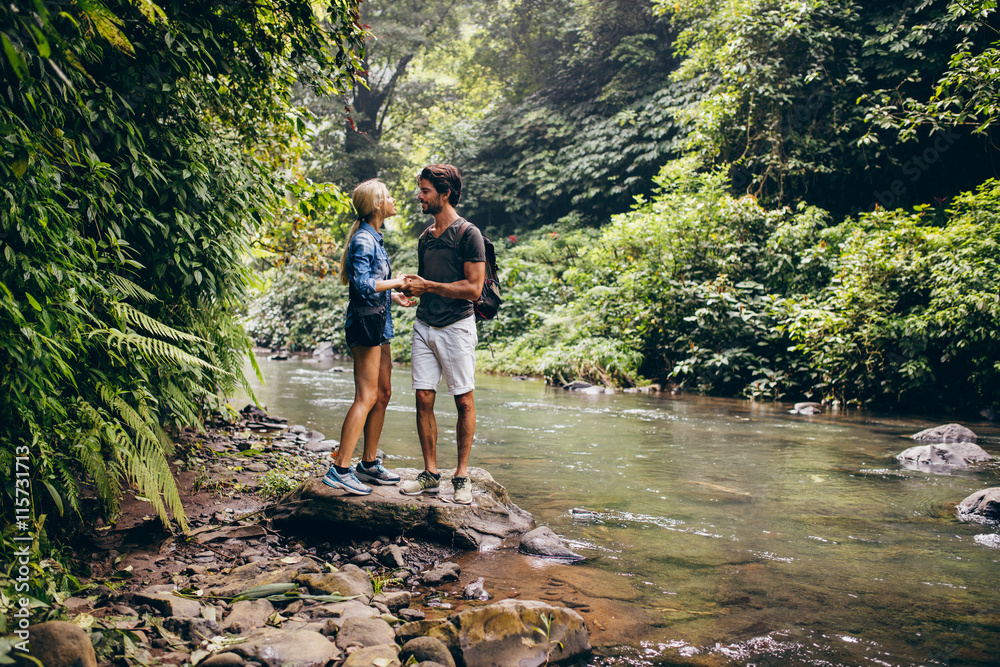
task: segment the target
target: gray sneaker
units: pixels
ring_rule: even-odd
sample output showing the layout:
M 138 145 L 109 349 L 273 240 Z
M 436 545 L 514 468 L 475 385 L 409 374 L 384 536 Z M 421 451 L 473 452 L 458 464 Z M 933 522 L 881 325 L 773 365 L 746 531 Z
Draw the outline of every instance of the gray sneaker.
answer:
M 406 481 L 400 487 L 400 493 L 407 495 L 418 495 L 422 493 L 438 494 L 440 481 L 426 470 L 419 473 L 416 480 Z
M 469 505 L 472 501 L 472 486 L 469 477 L 452 477 L 452 483 L 454 490 L 454 496 L 453 501 L 458 504 Z
M 342 475 L 336 471 L 335 466 L 331 465 L 322 481 L 328 486 L 341 489 L 352 495 L 368 495 L 372 493 L 372 489 L 364 485 L 354 476 L 353 472 L 349 469 L 347 473 Z
M 354 472 L 356 477 L 363 482 L 379 485 L 395 485 L 401 480 L 400 476 L 387 470 L 382 464 L 381 459 L 377 458 L 371 467 L 366 466 L 363 462 L 359 462 L 355 467 Z

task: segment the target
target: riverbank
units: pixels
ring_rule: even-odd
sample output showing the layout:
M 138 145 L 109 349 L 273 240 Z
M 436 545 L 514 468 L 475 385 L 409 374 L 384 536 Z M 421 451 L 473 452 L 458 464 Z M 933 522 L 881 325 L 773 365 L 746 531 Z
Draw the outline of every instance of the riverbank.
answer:
M 48 627 L 60 641 L 46 637 L 45 644 L 83 646 L 77 628 L 85 632 L 96 650 L 92 663 L 85 658 L 81 665 L 311 665 L 401 664 L 412 654 L 418 659 L 432 657 L 434 647 L 446 651 L 434 663 L 475 665 L 489 641 L 462 639 L 476 621 L 499 614 L 520 620 L 518 647 L 494 645 L 489 651 L 515 651 L 510 660 L 519 662 L 526 647 L 543 661 L 586 656 L 591 651 L 585 621 L 577 612 L 553 600 L 528 601 L 516 586 L 487 591 L 481 574 L 471 578 L 452 560 L 460 549 L 398 535 L 354 536 L 343 530 L 324 539 L 310 539 L 276 530 L 269 518 L 282 496 L 302 479 L 325 472 L 334 443 L 303 427 L 287 426 L 249 405 L 235 423 L 216 419 L 204 429 L 180 432 L 172 462 L 190 524 L 187 534 L 168 534 L 141 498 L 130 495 L 123 504 L 123 516 L 112 526 L 98 525 L 78 539 L 73 558 L 87 563 L 90 574 L 80 591 L 62 601 L 61 610 L 70 623 Z

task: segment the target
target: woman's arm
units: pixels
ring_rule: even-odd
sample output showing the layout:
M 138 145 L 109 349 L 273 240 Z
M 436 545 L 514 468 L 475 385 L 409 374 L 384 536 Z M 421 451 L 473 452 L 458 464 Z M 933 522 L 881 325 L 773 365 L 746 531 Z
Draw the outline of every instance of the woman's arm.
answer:
M 400 272 L 395 278 L 387 280 L 377 280 L 375 283 L 375 292 L 381 292 L 401 288 L 407 283 L 406 275 Z

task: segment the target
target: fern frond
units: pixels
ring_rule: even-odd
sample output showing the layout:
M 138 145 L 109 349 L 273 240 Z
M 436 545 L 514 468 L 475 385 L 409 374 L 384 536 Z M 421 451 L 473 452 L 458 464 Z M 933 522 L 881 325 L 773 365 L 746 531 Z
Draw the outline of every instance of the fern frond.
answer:
M 84 441 L 77 444 L 77 456 L 83 468 L 95 485 L 99 496 L 104 504 L 111 518 L 116 518 L 120 511 L 119 499 L 121 492 L 121 487 L 115 470 L 108 465 L 108 461 L 102 455 L 99 443 Z
M 127 278 L 118 274 L 111 273 L 107 275 L 108 280 L 126 296 L 145 302 L 155 302 L 159 299 L 153 294 Z
M 157 336 L 177 341 L 186 341 L 200 343 L 208 343 L 201 338 L 173 328 L 166 325 L 128 304 L 123 302 L 117 302 L 113 304 L 113 308 L 118 317 L 134 326 Z
M 139 438 L 158 443 L 159 439 L 152 427 L 148 413 L 145 417 L 117 394 L 113 389 L 104 384 L 99 384 L 97 388 L 102 399 L 123 422 L 136 433 Z
M 157 423 L 154 430 L 157 436 L 160 447 L 165 456 L 172 455 L 175 451 L 175 445 L 173 441 L 164 429 Z
M 71 509 L 79 516 L 80 514 L 80 506 L 79 502 L 80 494 L 79 484 L 73 472 L 67 464 L 65 460 L 60 459 L 55 462 L 55 469 L 62 481 L 61 490 Z
M 200 420 L 194 404 L 190 399 L 189 393 L 181 389 L 173 382 L 169 380 L 162 385 L 160 393 L 162 398 L 167 399 L 168 403 L 166 413 L 169 416 L 176 416 L 181 418 L 186 425 L 192 425 L 199 424 Z
M 158 360 L 192 365 L 208 369 L 225 375 L 227 372 L 169 343 L 130 332 L 124 332 L 114 329 L 100 329 L 90 332 L 89 337 L 105 336 L 109 345 L 113 345 L 118 351 L 123 347 L 134 349 L 149 358 Z
M 170 520 L 169 514 L 173 515 L 182 530 L 186 531 L 188 526 L 180 495 L 168 463 L 162 452 L 155 443 L 139 440 L 137 449 L 120 428 L 117 440 L 116 456 L 124 474 L 150 502 L 164 526 L 169 526 Z
M 77 403 L 84 426 L 89 426 L 93 438 L 83 437 L 76 445 L 77 457 L 86 472 L 97 487 L 98 494 L 105 506 L 109 518 L 116 519 L 120 513 L 121 479 L 121 471 L 102 454 L 101 443 L 106 441 L 112 450 L 116 447 L 119 427 L 97 408 L 82 399 Z

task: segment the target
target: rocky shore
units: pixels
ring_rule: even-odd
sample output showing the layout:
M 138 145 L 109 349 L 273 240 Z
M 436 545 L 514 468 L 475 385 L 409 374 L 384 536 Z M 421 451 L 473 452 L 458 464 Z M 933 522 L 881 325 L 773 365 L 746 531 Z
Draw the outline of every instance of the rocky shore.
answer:
M 66 621 L 43 622 L 30 627 L 31 655 L 47 667 L 158 665 L 285 667 L 435 666 L 538 665 L 585 660 L 591 649 L 589 629 L 580 612 L 552 601 L 525 600 L 517 590 L 489 591 L 481 576 L 460 586 L 461 567 L 450 559 L 466 550 L 521 546 L 523 552 L 570 562 L 580 559 L 550 529 L 536 527 L 531 515 L 510 502 L 505 490 L 483 470 L 473 470 L 477 492 L 471 507 L 450 503 L 446 488 L 438 499 L 401 497 L 394 487 L 377 488 L 371 497 L 346 496 L 319 482 L 335 443 L 300 427 L 290 427 L 249 406 L 235 424 L 218 419 L 203 430 L 182 432 L 175 464 L 190 520 L 187 533 L 169 535 L 143 510 L 141 498 L 126 503 L 124 517 L 112 527 L 97 526 L 75 555 L 93 562 L 93 577 L 76 596 L 61 601 Z M 34 664 L 21 655 L 19 664 Z

